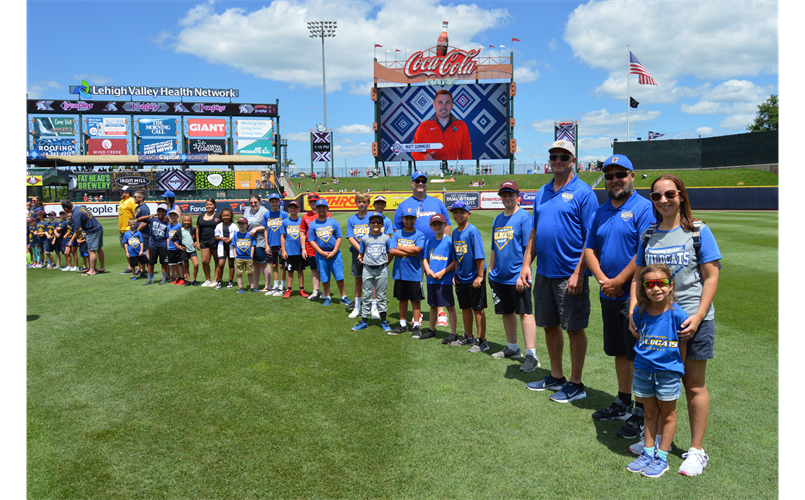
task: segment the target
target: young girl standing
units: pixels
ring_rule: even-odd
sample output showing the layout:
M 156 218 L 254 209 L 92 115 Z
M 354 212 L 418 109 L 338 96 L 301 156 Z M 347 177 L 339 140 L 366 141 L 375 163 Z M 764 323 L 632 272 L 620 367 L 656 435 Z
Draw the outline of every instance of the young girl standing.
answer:
M 673 273 L 665 264 L 654 264 L 645 267 L 639 275 L 637 298 L 638 306 L 633 310 L 632 319 L 637 328 L 638 341 L 635 347 L 636 356 L 634 362 L 633 392 L 639 402 L 643 403 L 645 415 L 645 440 L 642 454 L 627 466 L 627 470 L 653 478 L 659 477 L 669 469 L 667 457 L 676 429 L 676 400 L 680 397 L 684 367 L 679 347 L 679 333 L 683 328 L 683 324 L 689 317 L 675 302 Z M 659 435 L 665 436 L 660 443 Z M 655 439 L 658 445 L 655 450 Z

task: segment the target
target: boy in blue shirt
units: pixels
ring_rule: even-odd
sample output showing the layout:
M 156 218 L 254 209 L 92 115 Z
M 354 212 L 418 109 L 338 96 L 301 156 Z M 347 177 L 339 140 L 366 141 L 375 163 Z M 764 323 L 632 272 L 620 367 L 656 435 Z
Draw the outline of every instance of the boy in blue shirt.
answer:
M 249 223 L 248 219 L 244 217 L 240 217 L 237 222 L 238 226 L 238 231 L 233 235 L 232 240 L 235 250 L 235 270 L 237 275 L 238 293 L 244 294 L 245 292 L 242 286 L 242 277 L 244 273 L 247 275 L 247 283 L 251 283 L 251 276 L 254 271 L 253 261 L 256 243 L 254 237 L 251 236 L 248 229 Z
M 296 201 L 291 201 L 288 206 L 289 217 L 282 220 L 281 233 L 281 245 L 282 257 L 284 261 L 284 272 L 287 272 L 287 287 L 282 297 L 289 298 L 292 296 L 292 287 L 294 272 L 298 272 L 299 287 L 301 296 L 307 296 L 304 292 L 304 279 L 305 259 L 302 258 L 302 250 L 300 234 L 300 226 L 301 220 L 298 216 L 300 208 Z M 273 294 L 270 290 L 266 295 Z
M 536 352 L 536 328 L 531 299 L 531 286 L 519 281 L 524 255 L 531 229 L 531 217 L 525 210 L 518 206 L 519 190 L 516 181 L 504 181 L 498 189 L 505 211 L 498 215 L 493 222 L 493 236 L 489 278 L 495 309 L 495 313 L 502 316 L 507 345 L 503 350 L 492 355 L 493 358 L 521 358 L 522 354 L 517 341 L 517 317 L 520 317 L 527 354 L 520 371 L 535 371 L 540 365 Z
M 429 324 L 428 330 L 420 334 L 420 340 L 434 338 L 439 306 L 447 309 L 450 323 L 451 336 L 456 337 L 456 330 L 457 320 L 453 290 L 453 281 L 456 262 L 453 250 L 451 237 L 445 234 L 446 218 L 441 214 L 436 214 L 430 217 L 430 225 L 435 237 L 428 239 L 425 245 L 422 263 L 427 277 L 427 302 L 430 307 Z
M 179 211 L 176 207 L 169 211 L 169 223 L 167 226 L 167 239 L 168 267 L 170 275 L 170 283 L 180 286 L 184 286 L 185 282 L 182 278 L 183 272 L 183 263 L 181 259 L 181 250 L 175 245 L 174 235 L 181 230 L 181 224 L 179 220 Z
M 400 325 L 389 333 L 394 335 L 408 331 L 406 320 L 409 300 L 412 305 L 413 311 L 412 324 L 412 338 L 420 339 L 421 333 L 421 301 L 424 297 L 422 290 L 422 270 L 420 257 L 425 241 L 423 233 L 415 228 L 417 217 L 414 213 L 405 213 L 401 218 L 403 226 L 401 230 L 397 231 L 393 234 L 389 254 L 392 258 L 399 257 L 394 263 L 393 269 L 394 289 L 394 296 L 399 302 Z
M 363 264 L 359 261 L 358 257 L 360 253 L 360 241 L 365 235 L 369 233 L 369 222 L 368 209 L 370 197 L 364 190 L 355 195 L 354 200 L 358 209 L 357 214 L 350 216 L 347 223 L 347 238 L 350 244 L 350 252 L 352 256 L 351 263 L 351 275 L 355 281 L 355 289 L 354 287 L 355 301 L 347 306 L 347 310 L 353 310 L 348 317 L 353 318 L 358 317 L 361 313 L 362 282 Z
M 148 261 L 144 254 L 144 243 L 142 234 L 137 229 L 138 222 L 134 217 L 129 220 L 129 230 L 124 233 L 123 238 L 124 246 L 129 262 L 130 269 L 137 269 L 138 265 Z M 133 271 L 131 281 L 137 280 L 137 273 Z
M 162 277 L 159 283 L 161 285 L 167 284 L 167 267 L 168 263 L 167 246 L 167 226 L 169 222 L 166 217 L 167 211 L 167 207 L 164 203 L 157 206 L 156 213 L 145 216 L 148 222 L 150 235 L 149 244 L 148 280 L 143 285 L 144 287 L 153 283 L 154 273 L 154 269 L 157 262 L 161 264 Z
M 459 307 L 462 311 L 464 330 L 464 338 L 456 338 L 452 335 L 442 341 L 453 346 L 473 345 L 468 352 L 474 353 L 487 351 L 489 347 L 485 337 L 486 325 L 485 307 L 487 309 L 485 252 L 481 235 L 479 231 L 473 224 L 469 223 L 470 211 L 468 207 L 464 202 L 459 201 L 454 203 L 450 210 L 453 219 L 457 225 L 451 234 L 455 258 L 457 262 L 454 281 Z M 472 334 L 474 318 L 477 331 L 477 337 L 473 338 Z
M 280 208 L 280 197 L 277 193 L 273 193 L 268 197 L 269 209 L 263 216 L 262 225 L 265 229 L 266 247 L 266 251 L 270 268 L 267 265 L 265 271 L 266 295 L 283 296 L 283 285 L 286 281 L 286 272 L 281 252 L 282 221 L 288 218 L 288 213 Z M 268 289 L 269 277 L 269 271 L 273 277 L 273 286 L 270 290 Z
M 55 231 L 57 224 L 55 211 L 48 212 L 48 220 L 44 221 L 45 229 L 45 233 L 44 247 L 46 256 L 48 260 L 48 269 L 56 269 L 57 267 L 52 254 L 55 250 Z
M 315 259 L 319 272 L 319 277 L 324 289 L 325 296 L 322 306 L 330 306 L 332 302 L 330 296 L 330 277 L 331 272 L 341 295 L 341 303 L 346 305 L 350 302 L 344 292 L 344 279 L 342 257 L 340 250 L 342 234 L 339 224 L 335 219 L 327 217 L 328 202 L 324 199 L 319 199 L 316 204 L 317 218 L 310 222 L 308 230 L 308 236 L 307 240 L 311 245 L 316 253 Z

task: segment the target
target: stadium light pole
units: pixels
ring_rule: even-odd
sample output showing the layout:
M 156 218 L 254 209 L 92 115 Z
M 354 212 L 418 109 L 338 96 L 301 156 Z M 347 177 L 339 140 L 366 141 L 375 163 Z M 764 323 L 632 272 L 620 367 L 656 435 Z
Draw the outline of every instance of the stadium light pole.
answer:
M 326 94 L 325 58 L 324 39 L 327 37 L 335 37 L 335 33 L 337 26 L 337 21 L 314 21 L 308 23 L 311 38 L 321 38 L 322 44 L 322 66 L 323 88 L 323 104 L 324 124 L 326 130 L 327 128 Z M 328 168 L 329 162 L 325 162 L 325 178 L 328 174 Z M 333 138 L 331 134 L 331 151 Z

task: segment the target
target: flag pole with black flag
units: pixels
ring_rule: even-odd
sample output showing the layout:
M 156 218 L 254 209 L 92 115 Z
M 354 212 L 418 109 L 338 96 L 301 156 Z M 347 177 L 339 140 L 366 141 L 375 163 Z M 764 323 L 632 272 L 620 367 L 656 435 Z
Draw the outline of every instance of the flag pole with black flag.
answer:
M 630 97 L 630 107 L 633 108 L 638 108 L 639 102 L 634 99 L 635 98 Z
M 629 44 L 627 44 L 627 51 L 629 55 L 629 61 L 627 64 L 627 98 L 631 99 L 629 88 L 630 73 L 631 57 L 631 53 Z M 627 105 L 627 142 L 629 142 L 630 130 L 630 113 L 631 105 Z

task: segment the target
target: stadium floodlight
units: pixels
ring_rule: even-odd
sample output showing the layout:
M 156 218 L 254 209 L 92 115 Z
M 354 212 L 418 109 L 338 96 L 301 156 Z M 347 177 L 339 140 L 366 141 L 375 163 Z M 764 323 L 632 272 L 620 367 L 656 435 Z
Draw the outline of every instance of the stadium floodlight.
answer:
M 325 54 L 324 43 L 325 37 L 335 37 L 337 25 L 337 21 L 313 21 L 308 23 L 308 30 L 309 28 L 311 38 L 321 38 L 322 42 L 322 54 L 323 104 L 324 128 L 327 128 L 326 94 Z M 329 162 L 325 162 L 325 176 L 328 176 L 328 168 Z

